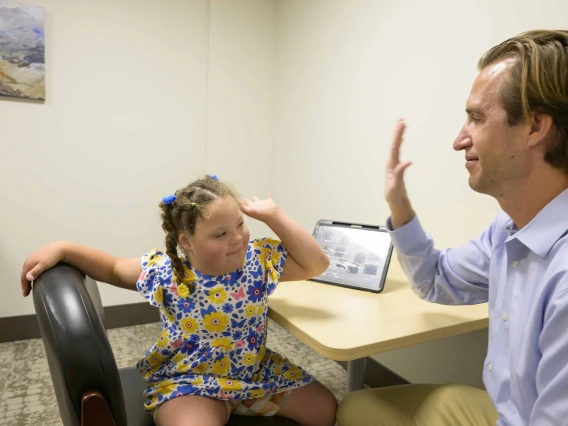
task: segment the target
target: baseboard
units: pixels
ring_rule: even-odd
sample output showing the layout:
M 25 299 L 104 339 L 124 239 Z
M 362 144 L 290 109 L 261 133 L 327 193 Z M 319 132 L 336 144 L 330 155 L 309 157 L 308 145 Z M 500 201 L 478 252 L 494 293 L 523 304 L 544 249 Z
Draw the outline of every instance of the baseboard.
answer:
M 159 321 L 159 310 L 147 303 L 135 303 L 129 304 L 104 307 L 105 317 L 105 327 L 109 329 L 151 323 Z M 25 315 L 21 316 L 16 316 L 0 318 L 0 343 L 37 338 L 41 337 L 37 320 L 36 315 Z
M 411 383 L 381 364 L 371 357 L 367 357 L 365 367 L 365 384 L 372 388 L 376 388 L 400 385 Z M 347 362 L 343 361 L 337 361 L 343 368 L 347 369 Z

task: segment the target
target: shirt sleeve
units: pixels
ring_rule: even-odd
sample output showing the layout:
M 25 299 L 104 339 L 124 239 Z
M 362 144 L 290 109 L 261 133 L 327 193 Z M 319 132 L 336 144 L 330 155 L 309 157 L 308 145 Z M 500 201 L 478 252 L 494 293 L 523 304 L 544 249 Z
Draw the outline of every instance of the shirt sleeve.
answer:
M 166 269 L 164 264 L 170 259 L 162 250 L 155 249 L 142 256 L 141 261 L 141 267 L 142 271 L 136 284 L 137 289 L 142 296 L 152 305 L 158 307 L 163 307 L 163 289 L 161 276 L 161 272 Z
M 410 222 L 393 232 L 389 217 L 387 225 L 402 268 L 410 282 L 413 290 L 421 299 L 436 303 L 449 305 L 476 304 L 488 302 L 488 289 L 493 229 L 497 224 L 497 220 L 477 239 L 471 241 L 460 247 L 452 249 L 438 250 L 434 248 L 434 241 L 423 229 L 417 217 Z
M 265 273 L 268 296 L 272 294 L 276 288 L 283 270 L 288 253 L 281 241 L 269 238 L 264 238 L 253 242 L 253 247 L 255 247 L 255 254 L 259 256 L 260 264 Z
M 564 424 L 568 418 L 568 406 L 566 399 L 568 384 L 568 332 L 568 289 L 564 288 L 563 290 L 552 296 L 544 314 L 543 327 L 539 339 L 539 350 L 542 355 L 536 371 L 536 387 L 537 397 L 530 416 L 530 426 L 548 426 Z

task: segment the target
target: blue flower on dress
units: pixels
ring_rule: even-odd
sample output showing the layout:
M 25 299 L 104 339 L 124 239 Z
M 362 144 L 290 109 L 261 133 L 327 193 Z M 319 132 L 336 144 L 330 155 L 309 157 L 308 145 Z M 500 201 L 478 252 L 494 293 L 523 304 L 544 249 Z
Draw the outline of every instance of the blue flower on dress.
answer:
M 243 338 L 243 333 L 239 330 L 238 330 L 233 333 L 233 339 L 238 340 L 236 341 L 241 340 L 242 336 Z
M 258 341 L 258 337 L 256 333 L 257 332 L 251 331 L 249 335 L 246 340 L 247 341 L 249 350 L 251 350 L 251 351 L 256 349 Z
M 249 295 L 248 299 L 254 302 L 259 302 L 262 298 L 264 294 L 266 288 L 266 284 L 259 280 L 260 281 L 256 281 L 252 283 L 254 284 L 248 286 L 247 290 L 247 294 Z
M 229 303 L 225 303 L 222 308 L 223 312 L 226 313 L 231 313 L 233 310 L 233 305 Z
M 181 346 L 180 351 L 181 353 L 186 354 L 192 354 L 197 349 L 199 345 L 195 342 L 189 341 L 187 341 Z
M 180 299 L 177 304 L 179 310 L 185 313 L 188 313 L 195 309 L 195 304 L 192 300 L 184 299 Z
M 171 293 L 165 288 L 163 288 L 163 298 L 165 306 L 173 304 L 174 300 L 174 295 Z
M 252 277 L 256 279 L 261 277 L 263 272 L 262 269 L 262 265 L 258 264 L 258 267 L 254 271 L 251 267 L 249 271 L 249 272 Z
M 184 396 L 186 395 L 193 394 L 198 388 L 192 385 L 182 385 L 177 387 L 175 391 L 173 392 L 172 397 Z

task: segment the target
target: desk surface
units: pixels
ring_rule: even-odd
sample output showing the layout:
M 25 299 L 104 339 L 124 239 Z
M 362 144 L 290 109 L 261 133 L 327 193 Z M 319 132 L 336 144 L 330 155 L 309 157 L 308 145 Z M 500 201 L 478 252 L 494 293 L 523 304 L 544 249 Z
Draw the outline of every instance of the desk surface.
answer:
M 386 283 L 384 291 L 378 294 L 308 281 L 286 282 L 280 283 L 277 289 L 269 299 L 269 317 L 321 355 L 327 358 L 340 361 L 349 361 L 417 344 L 485 328 L 488 326 L 488 304 L 469 306 L 445 306 L 422 301 L 412 291 L 407 282 L 389 279 Z

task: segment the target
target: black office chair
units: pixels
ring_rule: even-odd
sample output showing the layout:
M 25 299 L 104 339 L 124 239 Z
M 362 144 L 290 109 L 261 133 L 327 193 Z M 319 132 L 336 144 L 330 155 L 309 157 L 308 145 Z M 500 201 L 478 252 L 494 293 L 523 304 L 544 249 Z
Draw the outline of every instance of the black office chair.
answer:
M 64 426 L 154 426 L 153 417 L 143 409 L 145 383 L 134 367 L 118 369 L 104 327 L 104 312 L 96 282 L 73 267 L 65 264 L 59 264 L 41 275 L 33 284 L 33 299 L 61 417 Z M 296 422 L 280 417 L 249 417 L 232 415 L 227 425 L 232 426 L 298 426 Z

